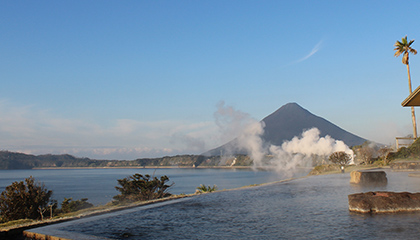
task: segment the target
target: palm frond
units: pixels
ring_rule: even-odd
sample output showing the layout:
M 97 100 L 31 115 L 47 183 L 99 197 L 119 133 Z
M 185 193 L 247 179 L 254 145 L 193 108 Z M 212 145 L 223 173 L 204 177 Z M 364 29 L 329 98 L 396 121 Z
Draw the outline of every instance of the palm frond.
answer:
M 408 40 L 407 39 L 407 34 L 404 38 L 403 37 L 401 42 L 405 45 L 407 45 Z
M 411 40 L 409 41 L 407 40 L 407 36 L 404 37 L 400 40 L 402 41 L 395 41 L 397 42 L 393 45 L 395 46 L 394 51 L 396 51 L 394 54 L 395 57 L 397 57 L 401 55 L 402 54 L 404 55 L 402 61 L 404 64 L 408 64 L 408 58 L 409 60 L 408 54 L 411 53 L 415 55 L 417 54 L 417 51 L 415 49 L 410 46 L 415 40 Z
M 396 51 L 394 55 L 396 57 L 400 56 L 404 51 L 400 48 L 396 47 L 394 50 Z
M 408 44 L 409 47 L 415 40 L 413 40 L 415 39 L 411 40 Z
M 397 42 L 393 45 L 396 47 L 402 47 L 403 45 L 403 43 L 399 41 L 395 41 Z

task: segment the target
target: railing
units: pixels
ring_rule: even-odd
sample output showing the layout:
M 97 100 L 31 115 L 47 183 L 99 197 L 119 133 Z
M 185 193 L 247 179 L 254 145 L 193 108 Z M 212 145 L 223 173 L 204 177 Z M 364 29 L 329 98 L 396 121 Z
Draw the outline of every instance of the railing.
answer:
M 405 137 L 396 137 L 396 148 L 397 150 L 402 147 L 407 147 L 411 145 L 415 140 L 415 138 Z M 400 140 L 403 140 L 403 142 L 400 142 Z

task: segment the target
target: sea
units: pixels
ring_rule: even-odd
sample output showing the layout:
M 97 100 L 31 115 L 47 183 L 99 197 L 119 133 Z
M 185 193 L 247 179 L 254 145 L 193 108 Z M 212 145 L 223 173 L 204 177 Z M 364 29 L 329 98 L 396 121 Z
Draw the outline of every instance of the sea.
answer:
M 281 173 L 270 171 L 255 171 L 251 169 L 233 168 L 130 168 L 100 168 L 96 169 L 42 169 L 20 170 L 0 170 L 0 192 L 4 191 L 6 187 L 17 181 L 22 181 L 26 178 L 33 176 L 37 182 L 44 184 L 47 189 L 53 191 L 52 199 L 57 200 L 59 204 L 66 198 L 71 198 L 75 200 L 87 198 L 89 202 L 95 205 L 103 205 L 111 201 L 114 196 L 120 194 L 115 188 L 118 184 L 117 180 L 130 176 L 137 173 L 141 174 L 159 177 L 165 175 L 169 177 L 169 184 L 174 184 L 168 191 L 173 194 L 189 194 L 194 193 L 201 184 L 213 187 L 215 184 L 219 190 L 236 188 L 245 186 L 278 181 L 286 178 L 306 175 L 309 171 L 304 169 L 300 171 L 291 173 Z
M 186 188 L 179 187 L 176 191 L 184 192 L 195 191 L 195 187 L 201 183 L 210 185 L 217 184 L 226 189 L 265 182 L 272 182 L 258 186 L 198 195 L 91 217 L 84 218 L 29 230 L 35 232 L 70 239 L 87 239 L 91 240 L 102 239 L 418 239 L 420 235 L 420 212 L 385 214 L 362 214 L 350 212 L 348 208 L 348 194 L 371 191 L 420 192 L 420 177 L 409 177 L 409 172 L 396 172 L 386 169 L 388 184 L 384 186 L 362 186 L 350 184 L 350 173 L 345 173 L 294 178 L 284 181 L 277 181 L 285 178 L 274 172 L 264 171 L 213 169 L 162 169 L 162 173 L 166 174 L 173 180 L 191 186 Z M 121 176 L 115 176 L 112 169 L 73 170 L 74 177 L 78 174 L 74 183 L 81 183 L 82 178 L 97 173 L 108 172 L 108 177 L 113 178 Z M 39 170 L 51 178 L 59 178 L 73 171 Z M 56 184 L 46 176 L 32 174 L 55 188 Z M 105 175 L 96 179 L 92 176 L 85 181 L 86 186 L 103 180 Z M 122 175 L 135 173 L 137 170 L 119 169 Z M 54 177 L 50 176 L 55 172 L 60 172 Z M 67 181 L 72 177 L 66 176 Z M 37 169 L 28 173 L 35 173 Z

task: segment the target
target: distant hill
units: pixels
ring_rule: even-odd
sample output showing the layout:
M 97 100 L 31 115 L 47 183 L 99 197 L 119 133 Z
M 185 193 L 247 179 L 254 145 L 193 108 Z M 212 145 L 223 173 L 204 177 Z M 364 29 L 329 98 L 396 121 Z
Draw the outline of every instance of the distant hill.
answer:
M 250 158 L 246 156 L 238 156 L 230 158 L 223 158 L 219 156 L 211 157 L 207 157 L 199 155 L 187 155 L 167 156 L 159 158 L 144 158 L 133 160 L 97 160 L 86 158 L 79 158 L 68 154 L 56 155 L 50 154 L 37 156 L 28 154 L 5 151 L 0 151 L 0 169 L 22 169 L 45 168 L 120 168 L 161 167 L 203 167 L 226 166 L 231 166 L 235 163 L 235 166 L 249 166 L 253 163 Z
M 316 116 L 296 103 L 288 103 L 277 110 L 262 120 L 265 124 L 264 133 L 262 136 L 264 143 L 276 145 L 280 146 L 284 141 L 291 140 L 293 137 L 301 135 L 303 131 L 315 127 L 319 129 L 322 137 L 328 135 L 337 140 L 340 140 L 350 147 L 363 144 L 366 140 L 343 129 L 323 118 Z M 220 155 L 221 152 L 226 152 L 228 148 L 232 154 L 244 154 L 244 150 L 237 148 L 237 140 L 235 139 L 217 148 L 211 150 L 202 154 L 204 155 L 211 156 Z
M 4 151 L 0 151 L 0 169 L 27 169 L 49 167 L 81 167 L 100 166 L 106 162 L 99 160 L 92 160 L 88 158 L 78 158 L 68 154 L 56 155 L 49 154 L 45 155 L 40 155 L 36 156 L 34 155 L 14 152 Z

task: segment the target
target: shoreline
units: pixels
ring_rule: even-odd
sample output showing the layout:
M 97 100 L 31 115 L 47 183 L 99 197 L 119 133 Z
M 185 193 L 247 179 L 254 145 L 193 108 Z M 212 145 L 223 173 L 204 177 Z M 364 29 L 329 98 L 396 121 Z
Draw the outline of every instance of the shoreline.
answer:
M 179 169 L 231 169 L 253 169 L 253 167 L 251 166 L 200 166 L 196 167 L 188 166 L 124 166 L 122 167 L 39 167 L 28 169 L 1 169 L 4 170 L 45 170 L 52 169 L 50 170 L 70 169 Z

